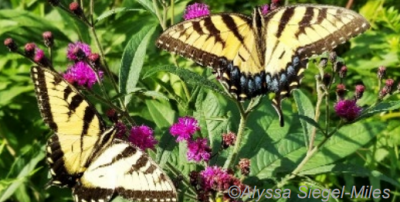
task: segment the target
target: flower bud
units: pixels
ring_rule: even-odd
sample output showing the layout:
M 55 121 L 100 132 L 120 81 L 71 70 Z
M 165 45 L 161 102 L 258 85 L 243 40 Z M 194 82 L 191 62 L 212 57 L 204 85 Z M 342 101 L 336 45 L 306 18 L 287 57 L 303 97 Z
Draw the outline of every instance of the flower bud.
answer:
M 323 77 L 323 80 L 322 80 L 325 86 L 328 86 L 330 84 L 332 77 L 329 73 L 325 73 Z
M 394 83 L 394 80 L 392 79 L 387 79 L 385 82 L 385 86 L 387 89 L 387 93 L 389 93 L 390 94 L 392 90 L 392 87 Z
M 116 110 L 112 108 L 108 110 L 107 109 L 106 114 L 108 118 L 111 122 L 116 123 L 118 120 L 118 114 Z
M 80 6 L 77 2 L 72 2 L 69 6 L 70 11 L 75 14 L 75 15 L 80 16 L 83 14 L 83 11 Z
M 336 93 L 338 98 L 338 100 L 343 100 L 346 92 L 346 89 L 344 84 L 338 84 L 336 89 Z
M 192 186 L 196 187 L 198 185 L 199 173 L 200 172 L 195 171 L 191 171 L 189 174 L 189 181 Z
M 13 52 L 17 51 L 18 47 L 14 40 L 12 38 L 8 38 L 4 40 L 4 44 L 9 50 L 9 51 Z
M 355 90 L 355 97 L 356 99 L 360 99 L 363 95 L 365 88 L 365 86 L 363 85 L 356 85 Z
M 380 81 L 383 77 L 384 77 L 386 72 L 386 68 L 384 66 L 380 66 L 378 69 L 377 75 Z
M 342 65 L 339 71 L 339 78 L 344 79 L 342 78 L 346 77 L 347 72 L 347 68 L 344 64 L 343 67 Z
M 53 32 L 47 31 L 42 34 L 45 46 L 48 47 L 52 47 L 54 44 L 54 39 L 52 33 Z
M 379 98 L 381 100 L 388 94 L 388 90 L 386 86 L 385 86 L 380 90 L 379 95 L 378 99 Z
M 25 46 L 25 53 L 26 57 L 31 58 L 33 58 L 35 54 L 35 51 L 36 47 L 35 43 L 27 43 Z
M 250 172 L 250 160 L 246 158 L 241 158 L 243 159 L 240 159 L 239 163 L 239 167 L 241 171 L 241 174 L 245 176 L 248 176 Z
M 90 65 L 94 67 L 95 68 L 99 68 L 100 66 L 100 58 L 99 54 L 95 53 L 91 53 L 90 55 L 89 53 L 88 59 L 90 63 Z
M 229 147 L 229 146 L 233 146 L 234 145 L 236 140 L 236 135 L 232 132 L 228 132 L 230 133 L 224 134 L 222 136 L 222 145 L 223 149 L 225 149 Z

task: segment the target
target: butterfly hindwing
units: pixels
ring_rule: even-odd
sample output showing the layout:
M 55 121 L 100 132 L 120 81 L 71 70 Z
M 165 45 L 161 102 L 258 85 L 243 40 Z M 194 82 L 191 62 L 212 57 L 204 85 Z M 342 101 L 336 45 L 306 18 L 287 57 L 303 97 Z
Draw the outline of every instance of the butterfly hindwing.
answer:
M 97 189 L 98 185 L 102 183 L 102 190 L 101 195 L 104 200 L 108 200 L 117 194 L 127 199 L 135 201 L 160 201 L 158 202 L 176 201 L 176 191 L 174 186 L 168 176 L 164 174 L 160 167 L 142 151 L 129 143 L 121 140 L 115 139 L 111 145 L 99 153 L 101 153 L 90 165 L 87 170 L 80 179 L 80 185 L 73 189 L 74 197 L 80 201 L 91 201 L 96 199 L 100 196 L 95 196 L 87 194 Z

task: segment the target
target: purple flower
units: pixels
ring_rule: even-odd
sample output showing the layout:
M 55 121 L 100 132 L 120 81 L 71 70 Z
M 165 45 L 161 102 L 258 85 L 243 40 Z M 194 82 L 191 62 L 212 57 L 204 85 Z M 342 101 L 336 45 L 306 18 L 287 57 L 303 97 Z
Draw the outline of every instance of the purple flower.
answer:
M 189 140 L 188 143 L 188 148 L 187 157 L 189 161 L 192 160 L 193 160 L 197 162 L 203 161 L 201 160 L 208 161 L 210 158 L 211 148 L 208 146 L 206 138 L 199 138 L 194 141 Z
M 44 56 L 44 51 L 38 48 L 36 48 L 35 56 L 34 57 L 34 61 L 38 63 L 43 59 L 45 55 Z
M 79 54 L 77 53 L 84 54 L 85 57 L 89 56 L 91 54 L 91 50 L 89 46 L 89 45 L 86 44 L 81 42 L 77 42 L 75 43 L 71 43 L 68 45 L 67 54 L 68 59 L 72 60 L 76 60 L 78 59 L 77 55 Z
M 202 183 L 202 187 L 204 190 L 208 190 L 212 189 L 218 191 L 223 191 L 229 188 L 233 183 L 234 177 L 231 175 L 225 170 L 217 166 L 211 166 L 213 167 L 208 167 L 204 170 L 200 172 L 201 181 Z
M 341 100 L 337 102 L 334 108 L 335 108 L 336 114 L 340 117 L 346 119 L 347 121 L 351 121 L 357 118 L 360 114 L 362 110 L 362 108 L 358 106 L 357 107 L 356 100 Z
M 95 72 L 91 69 L 89 65 L 81 61 L 79 61 L 69 68 L 63 75 L 64 79 L 66 79 L 69 83 L 87 87 L 87 88 L 91 89 L 92 87 L 95 83 L 97 81 Z M 104 72 L 100 71 L 98 72 L 100 79 L 103 77 L 103 73 Z
M 179 142 L 183 140 L 186 140 L 190 139 L 193 134 L 200 129 L 198 125 L 198 123 L 196 119 L 191 117 L 183 117 L 178 119 L 178 123 L 173 124 L 170 129 L 170 133 L 175 137 L 178 136 L 176 141 Z
M 191 19 L 200 17 L 210 15 L 210 13 L 209 6 L 205 4 L 201 3 L 195 3 L 187 6 L 183 17 L 185 20 L 189 20 Z
M 158 143 L 158 141 L 154 138 L 153 134 L 153 130 L 149 127 L 144 125 L 140 126 L 133 126 L 130 132 L 129 141 L 138 147 L 143 150 L 145 150 L 149 148 L 154 149 L 154 145 Z
M 270 5 L 266 4 L 262 6 L 261 5 L 261 9 L 262 15 L 266 15 L 270 10 L 269 11 L 269 6 Z

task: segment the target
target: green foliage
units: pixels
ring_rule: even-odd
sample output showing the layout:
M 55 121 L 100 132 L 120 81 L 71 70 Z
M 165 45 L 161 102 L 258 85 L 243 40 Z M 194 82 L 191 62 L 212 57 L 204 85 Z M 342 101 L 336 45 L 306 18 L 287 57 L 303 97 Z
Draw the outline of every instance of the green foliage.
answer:
M 107 63 L 110 75 L 106 74 L 103 84 L 107 90 L 106 95 L 112 99 L 106 101 L 95 99 L 104 95 L 99 86 L 86 93 L 100 111 L 105 112 L 108 108 L 119 107 L 138 125 L 145 124 L 153 128 L 159 143 L 150 155 L 173 179 L 178 179 L 179 201 L 195 201 L 196 195 L 195 188 L 189 184 L 189 172 L 204 170 L 206 164 L 195 163 L 186 159 L 187 143 L 177 143 L 170 133 L 169 128 L 179 117 L 190 116 L 197 118 L 201 130 L 194 137 L 207 138 L 212 152 L 212 157 L 207 165 L 230 168 L 233 174 L 252 188 L 256 186 L 260 189 L 288 189 L 293 192 L 291 199 L 276 199 L 276 201 L 322 201 L 310 198 L 301 200 L 295 197 L 301 186 L 324 189 L 339 189 L 367 185 L 391 190 L 389 201 L 398 201 L 400 186 L 400 165 L 399 157 L 400 133 L 399 90 L 395 89 L 400 77 L 399 67 L 400 59 L 400 14 L 398 2 L 381 0 L 355 1 L 353 5 L 371 24 L 371 29 L 338 49 L 339 56 L 345 61 L 348 71 L 344 82 L 348 88 L 347 98 L 352 98 L 355 84 L 363 84 L 366 88 L 363 97 L 356 102 L 363 107 L 363 112 L 356 120 L 346 121 L 335 114 L 333 109 L 336 102 L 335 87 L 339 82 L 339 78 L 327 88 L 326 100 L 320 100 L 315 75 L 319 75 L 318 58 L 311 61 L 299 89 L 292 92 L 292 97 L 283 101 L 285 127 L 280 127 L 278 118 L 268 96 L 240 103 L 231 98 L 210 72 L 183 58 L 173 56 L 156 48 L 153 43 L 163 28 L 169 26 L 169 20 L 180 21 L 182 13 L 189 1 L 175 1 L 173 8 L 171 2 L 143 0 L 133 1 L 96 1 L 93 14 L 95 25 L 92 29 L 81 20 L 58 7 L 52 7 L 45 1 L 24 1 L 8 0 L 0 2 L 0 39 L 13 38 L 21 51 L 25 43 L 34 42 L 43 50 L 41 33 L 51 30 L 55 39 L 55 46 L 52 50 L 52 61 L 57 71 L 64 72 L 72 63 L 66 59 L 66 49 L 69 42 L 82 41 L 90 45 L 93 51 L 99 53 Z M 44 124 L 38 110 L 29 73 L 32 62 L 15 53 L 8 53 L 6 46 L 0 46 L 0 73 L 0 201 L 71 201 L 70 189 L 44 188 L 49 179 L 48 168 L 45 162 L 45 145 L 51 131 Z M 231 11 L 250 14 L 254 6 L 270 3 L 262 1 L 231 1 L 207 1 L 214 12 Z M 387 69 L 385 79 L 394 78 L 393 94 L 379 100 L 378 96 L 383 84 L 376 77 L 376 68 L 384 65 Z M 221 149 L 222 133 L 235 132 L 240 138 L 237 151 L 232 147 Z M 249 158 L 251 163 L 249 176 L 242 175 L 236 166 L 241 158 Z M 316 3 L 343 6 L 349 1 L 318 0 L 306 1 L 286 1 L 293 3 Z M 344 199 L 329 199 L 329 201 L 387 201 L 382 199 L 355 199 L 345 195 Z M 89 12 L 89 1 L 83 1 L 85 12 Z M 215 201 L 221 201 L 220 195 L 215 195 Z M 321 71 L 331 73 L 328 67 Z M 256 200 L 247 196 L 248 201 Z M 71 2 L 63 0 L 66 5 Z M 124 201 L 118 198 L 113 201 Z

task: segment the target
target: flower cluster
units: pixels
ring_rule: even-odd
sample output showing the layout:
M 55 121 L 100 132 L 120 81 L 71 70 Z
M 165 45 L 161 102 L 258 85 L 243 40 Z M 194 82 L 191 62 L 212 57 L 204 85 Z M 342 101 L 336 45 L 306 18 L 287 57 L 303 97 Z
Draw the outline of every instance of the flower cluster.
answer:
M 264 14 L 264 16 L 268 14 L 271 11 L 275 9 L 279 6 L 279 0 L 272 0 L 271 3 L 272 4 L 265 4 L 260 7 L 260 9 L 263 16 Z
M 188 160 L 192 160 L 196 162 L 205 161 L 209 161 L 211 154 L 211 148 L 208 146 L 206 138 L 200 138 L 193 140 L 192 138 L 193 134 L 200 130 L 197 120 L 192 117 L 180 117 L 177 123 L 173 124 L 170 128 L 170 133 L 175 137 L 177 137 L 177 142 L 187 141 L 188 150 L 187 155 Z
M 192 184 L 199 185 L 200 194 L 199 195 L 203 196 L 201 201 L 208 201 L 203 199 L 213 192 L 225 192 L 224 198 L 228 201 L 232 201 L 230 196 L 226 194 L 228 189 L 233 186 L 237 186 L 242 192 L 245 188 L 245 185 L 237 178 L 233 176 L 233 174 L 222 168 L 217 166 L 209 166 L 199 173 L 195 175 L 191 174 L 190 176 L 190 180 Z
M 73 85 L 83 86 L 89 89 L 91 89 L 94 84 L 103 77 L 103 72 L 99 70 L 97 72 L 92 69 L 97 69 L 100 65 L 99 58 L 98 54 L 92 53 L 90 48 L 87 44 L 80 42 L 68 44 L 67 54 L 67 58 L 75 63 L 69 67 L 67 71 L 63 74 L 63 78 Z M 24 48 L 24 52 L 19 52 L 18 47 L 12 38 L 7 38 L 4 42 L 5 46 L 12 52 L 16 52 L 28 58 L 37 64 L 43 67 L 54 69 L 52 65 L 51 60 L 46 57 L 45 52 L 41 49 L 34 43 L 29 43 L 25 44 Z M 49 48 L 53 48 L 54 44 L 54 40 L 52 32 L 47 31 L 42 34 L 44 45 Z
M 63 75 L 64 79 L 66 79 L 69 83 L 77 85 L 87 87 L 85 88 L 91 89 L 98 79 L 101 79 L 103 76 L 103 72 L 100 70 L 96 73 L 92 68 L 88 62 L 87 58 L 92 55 L 91 49 L 87 44 L 80 42 L 76 42 L 68 45 L 67 56 L 68 59 L 73 61 L 75 63 L 69 67 L 67 71 Z
M 195 4 L 188 5 L 186 8 L 183 16 L 184 20 L 188 20 L 202 17 L 210 15 L 210 10 L 208 5 L 203 3 L 193 3 Z M 262 15 L 266 15 L 271 11 L 275 9 L 279 6 L 279 1 L 281 0 L 272 0 L 271 4 L 267 4 L 260 6 L 261 13 Z
M 359 117 L 363 109 L 357 105 L 357 101 L 362 98 L 363 94 L 365 90 L 365 86 L 360 84 L 355 86 L 355 91 L 354 95 L 352 99 L 345 99 L 346 87 L 343 82 L 347 74 L 347 67 L 343 63 L 336 61 L 337 57 L 336 53 L 331 53 L 329 56 L 329 60 L 334 63 L 333 68 L 333 72 L 337 73 L 340 79 L 340 83 L 336 87 L 337 102 L 335 103 L 334 108 L 336 115 L 346 121 L 352 121 Z M 324 74 L 323 81 L 325 85 L 329 85 L 332 83 L 332 79 L 335 79 L 330 76 L 328 81 Z
M 140 148 L 140 149 L 145 150 L 149 148 L 154 149 L 155 144 L 156 144 L 159 142 L 154 138 L 153 131 L 150 127 L 143 125 L 141 126 L 136 126 L 132 127 L 130 132 L 129 141 Z
M 200 130 L 197 120 L 191 117 L 183 117 L 178 119 L 178 123 L 173 124 L 171 128 L 170 127 L 170 132 L 175 138 L 177 135 L 177 140 L 178 142 L 185 141 L 189 140 L 193 134 L 199 130 Z
M 153 130 L 149 127 L 145 125 L 140 125 L 142 126 L 132 126 L 128 137 L 129 142 L 141 149 L 141 150 L 152 149 L 154 150 L 155 146 L 155 145 L 159 142 L 155 139 Z M 127 126 L 126 128 L 126 126 L 122 121 L 119 120 L 115 121 L 114 126 L 115 127 L 117 132 L 116 131 L 115 137 L 121 139 L 126 139 Z
M 362 110 L 362 108 L 357 106 L 356 101 L 358 100 L 341 100 L 336 103 L 335 108 L 336 113 L 339 117 L 343 118 L 348 121 L 351 121 L 357 118 L 360 114 Z
M 188 20 L 205 16 L 210 15 L 210 13 L 209 6 L 205 4 L 201 3 L 193 3 L 195 4 L 188 5 L 185 10 L 185 12 L 183 18 L 186 20 Z

